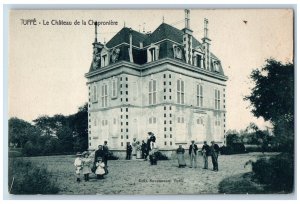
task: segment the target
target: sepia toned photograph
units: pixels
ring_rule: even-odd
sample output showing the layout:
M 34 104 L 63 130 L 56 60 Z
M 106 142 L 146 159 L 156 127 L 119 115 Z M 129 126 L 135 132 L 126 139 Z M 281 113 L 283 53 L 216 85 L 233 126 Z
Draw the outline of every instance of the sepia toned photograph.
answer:
M 192 195 L 224 194 L 228 195 L 269 194 L 274 195 L 293 194 L 295 189 L 294 96 L 295 77 L 294 60 L 294 9 L 205 9 L 195 8 L 165 9 L 50 10 L 10 10 L 8 22 L 8 177 L 7 189 L 10 195 Z

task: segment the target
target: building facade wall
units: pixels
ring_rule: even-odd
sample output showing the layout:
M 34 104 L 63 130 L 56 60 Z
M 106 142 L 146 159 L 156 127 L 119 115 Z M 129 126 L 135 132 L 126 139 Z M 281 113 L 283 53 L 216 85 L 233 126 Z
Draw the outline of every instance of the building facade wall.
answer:
M 213 140 L 223 144 L 226 126 L 225 82 L 220 79 L 186 69 L 176 65 L 166 63 L 162 63 L 147 69 L 142 70 L 137 74 L 126 73 L 114 70 L 110 71 L 110 75 L 95 76 L 90 78 L 88 83 L 89 95 L 89 147 L 94 150 L 100 144 L 107 140 L 111 149 L 116 150 L 125 150 L 127 142 L 132 142 L 135 137 L 138 141 L 145 140 L 149 131 L 153 132 L 156 136 L 159 149 L 166 150 L 174 150 L 180 144 L 187 148 L 191 140 L 194 140 L 201 145 L 205 140 L 209 142 Z M 196 87 L 202 86 L 202 94 L 199 94 L 199 88 Z M 198 102 L 200 97 L 203 100 L 202 105 Z

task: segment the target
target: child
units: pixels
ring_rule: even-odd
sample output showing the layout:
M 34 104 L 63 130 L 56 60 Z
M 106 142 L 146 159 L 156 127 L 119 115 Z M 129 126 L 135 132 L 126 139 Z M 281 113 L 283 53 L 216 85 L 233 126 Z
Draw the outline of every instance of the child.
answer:
M 84 158 L 82 159 L 82 163 L 83 167 L 82 172 L 84 176 L 84 180 L 87 181 L 89 181 L 89 175 L 91 172 L 91 167 L 92 161 L 89 157 L 89 156 L 88 152 L 84 151 L 86 152 L 83 152 L 83 156 Z
M 75 171 L 77 179 L 77 182 L 80 182 L 80 175 L 82 167 L 82 163 L 81 154 L 79 151 L 76 155 L 76 158 L 74 162 L 74 165 L 76 169 Z
M 97 179 L 104 179 L 105 169 L 105 165 L 102 161 L 102 159 L 103 158 L 99 157 L 97 163 L 96 161 L 96 166 L 97 168 L 95 172 L 96 176 L 97 174 Z

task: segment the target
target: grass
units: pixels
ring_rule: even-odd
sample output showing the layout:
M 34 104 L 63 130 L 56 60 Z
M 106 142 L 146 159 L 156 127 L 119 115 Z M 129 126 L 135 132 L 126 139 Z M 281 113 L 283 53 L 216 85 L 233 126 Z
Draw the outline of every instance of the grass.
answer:
M 244 167 L 244 164 L 251 159 L 255 161 L 262 153 L 248 153 L 250 154 L 231 155 L 225 156 L 221 155 L 219 158 L 219 172 L 212 171 L 212 167 L 211 158 L 209 158 L 209 170 L 202 169 L 203 165 L 203 161 L 201 156 L 198 157 L 198 168 L 178 168 L 177 160 L 158 161 L 158 166 L 150 166 L 149 161 L 135 160 L 128 161 L 126 160 L 120 160 L 108 161 L 109 174 L 105 176 L 105 180 L 97 180 L 95 175 L 91 174 L 91 178 L 89 182 L 76 183 L 75 170 L 73 164 L 75 156 L 59 156 L 37 157 L 27 157 L 26 159 L 39 164 L 44 164 L 54 179 L 60 190 L 57 194 L 107 194 L 112 195 L 116 194 L 127 195 L 180 194 L 209 194 L 224 193 L 219 191 L 219 183 L 223 182 L 222 185 L 230 183 L 227 178 L 234 178 L 237 174 L 240 175 L 251 172 L 251 165 Z M 253 191 L 243 189 L 239 186 L 236 191 L 238 193 L 248 193 Z M 242 178 L 239 185 L 243 185 L 250 182 L 247 178 L 239 177 Z M 189 165 L 189 161 L 186 157 L 186 164 Z M 229 184 L 228 188 L 231 188 Z

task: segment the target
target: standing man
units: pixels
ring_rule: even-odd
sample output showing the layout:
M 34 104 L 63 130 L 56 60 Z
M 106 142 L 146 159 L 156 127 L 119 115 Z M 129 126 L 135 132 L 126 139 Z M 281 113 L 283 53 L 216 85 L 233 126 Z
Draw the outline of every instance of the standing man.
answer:
M 143 139 L 142 141 L 141 149 L 142 151 L 142 159 L 145 159 L 146 155 L 147 146 L 145 142 L 144 141 Z
M 151 143 L 151 138 L 152 132 L 148 132 L 147 142 L 146 146 L 145 161 L 147 161 L 147 158 L 151 149 L 150 145 Z
M 204 168 L 202 169 L 208 169 L 208 159 L 210 148 L 208 144 L 207 145 L 207 141 L 204 141 L 204 145 L 202 147 L 202 151 L 204 162 Z
M 132 147 L 128 141 L 126 149 L 126 160 L 130 160 L 131 159 Z
M 104 141 L 103 150 L 103 161 L 105 165 L 105 167 L 107 167 L 107 163 L 108 159 L 109 149 L 107 145 L 107 141 Z
M 218 162 L 219 146 L 213 141 L 211 141 L 211 146 L 210 151 L 212 159 L 213 167 L 213 171 L 218 171 Z
M 95 155 L 94 162 L 95 164 L 97 162 L 99 157 L 101 157 L 101 160 L 103 158 L 104 154 L 103 148 L 102 145 L 99 145 L 98 148 L 99 149 L 95 151 Z
M 191 165 L 190 168 L 194 168 L 193 167 L 197 168 L 197 154 L 198 148 L 193 139 L 191 142 L 192 143 L 189 148 L 189 152 Z

